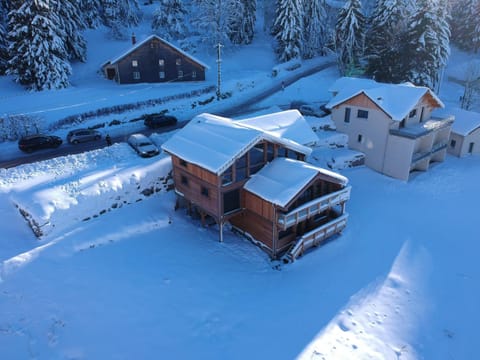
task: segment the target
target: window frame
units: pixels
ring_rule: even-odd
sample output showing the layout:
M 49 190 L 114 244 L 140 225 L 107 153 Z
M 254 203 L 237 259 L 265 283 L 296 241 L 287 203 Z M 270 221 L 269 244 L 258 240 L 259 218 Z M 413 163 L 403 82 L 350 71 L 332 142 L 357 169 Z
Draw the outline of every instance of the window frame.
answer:
M 138 60 L 134 59 L 131 63 L 132 67 L 136 67 L 134 68 L 138 67 Z
M 141 76 L 140 71 L 133 71 L 132 75 L 134 80 L 140 80 L 141 78 Z
M 344 123 L 350 123 L 351 113 L 351 108 L 349 107 L 345 107 L 344 118 Z
M 368 110 L 358 109 L 357 110 L 357 118 L 364 119 L 368 119 L 369 112 Z

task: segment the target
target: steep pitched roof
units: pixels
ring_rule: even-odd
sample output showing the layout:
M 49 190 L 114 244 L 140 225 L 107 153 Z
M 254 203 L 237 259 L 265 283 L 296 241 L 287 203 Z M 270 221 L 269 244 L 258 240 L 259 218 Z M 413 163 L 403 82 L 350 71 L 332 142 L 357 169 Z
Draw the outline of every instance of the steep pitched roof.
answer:
M 474 131 L 480 128 L 480 113 L 466 110 L 458 108 L 449 108 L 436 111 L 431 115 L 438 116 L 444 116 L 453 115 L 455 119 L 452 126 L 452 132 L 461 135 L 466 136 L 470 134 Z
M 340 175 L 304 162 L 286 158 L 276 158 L 251 177 L 244 185 L 245 189 L 268 201 L 281 207 L 285 207 L 299 192 L 319 174 L 326 176 L 330 181 L 344 185 L 348 184 L 348 179 Z
M 289 138 L 274 132 L 263 131 L 241 121 L 236 121 L 231 119 L 205 113 L 195 117 L 183 128 L 162 145 L 163 150 L 184 160 L 202 167 L 216 174 L 222 173 L 259 141 L 266 140 L 283 145 L 286 147 L 307 155 L 311 154 L 311 149 Z M 275 116 L 280 119 L 283 112 L 278 112 Z
M 312 130 L 310 126 L 298 110 L 286 110 L 288 111 L 279 112 L 255 117 L 236 121 L 238 123 L 261 131 L 266 132 L 278 137 L 292 140 L 303 145 L 313 145 L 318 141 L 318 137 Z
M 369 79 L 363 79 L 344 77 L 337 80 L 330 89 L 337 93 L 329 102 L 326 106 L 332 108 L 341 104 L 362 93 L 366 96 L 389 116 L 394 120 L 399 121 L 405 118 L 425 94 L 430 95 L 440 108 L 445 106 L 430 88 L 417 86 L 410 83 L 392 84 L 379 83 Z
M 189 54 L 184 51 L 176 46 L 165 40 L 156 35 L 150 35 L 142 41 L 137 43 L 125 52 L 118 56 L 112 60 L 104 64 L 104 66 L 108 64 L 114 64 L 122 59 L 151 40 L 156 39 L 180 53 L 206 69 L 209 69 L 208 65 L 207 65 Z

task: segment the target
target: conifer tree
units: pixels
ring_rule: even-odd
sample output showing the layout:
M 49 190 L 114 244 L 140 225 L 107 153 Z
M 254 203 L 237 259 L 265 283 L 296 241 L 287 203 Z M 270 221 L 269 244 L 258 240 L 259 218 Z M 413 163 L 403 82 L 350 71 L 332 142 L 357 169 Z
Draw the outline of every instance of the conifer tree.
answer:
M 192 22 L 200 36 L 201 41 L 206 44 L 212 46 L 218 43 L 224 44 L 224 45 L 230 42 L 228 35 L 230 32 L 229 28 L 231 19 L 231 15 L 234 9 L 238 9 L 238 0 L 195 0 L 197 10 Z
M 185 17 L 187 13 L 180 0 L 160 0 L 160 4 L 153 13 L 152 29 L 160 33 L 162 37 L 168 40 L 174 40 L 183 39 L 186 37 L 188 30 L 185 24 Z
M 438 80 L 438 74 L 441 67 L 445 65 L 448 58 L 449 51 L 448 42 L 443 38 L 449 34 L 448 25 L 445 16 L 445 11 L 437 11 L 441 5 L 440 0 L 417 0 L 417 12 L 413 17 L 408 31 L 406 44 L 407 48 L 405 55 L 409 61 L 408 80 L 415 84 L 429 87 L 433 89 Z
M 355 71 L 359 68 L 364 49 L 364 35 L 366 19 L 362 12 L 361 0 L 347 0 L 346 4 L 340 9 L 335 27 L 336 34 L 335 43 L 340 70 L 342 74 L 348 75 Z
M 328 24 L 325 0 L 311 0 L 306 2 L 306 8 L 304 20 L 304 27 L 305 31 L 304 38 L 303 57 L 308 59 L 318 55 L 325 55 L 325 51 L 328 38 Z
M 100 25 L 101 21 L 100 10 L 101 4 L 101 0 L 79 0 L 79 6 L 80 14 L 82 15 L 83 21 L 87 27 L 92 29 L 96 28 Z
M 79 6 L 80 4 L 75 0 L 49 0 L 50 11 L 56 12 L 59 22 L 57 25 L 62 36 L 66 51 L 70 60 L 75 60 L 86 61 L 86 43 L 81 32 L 86 26 L 83 20 L 83 17 L 80 16 L 81 12 Z
M 7 68 L 7 73 L 13 75 L 16 81 L 34 90 L 55 89 L 63 88 L 68 86 L 68 76 L 72 73 L 66 57 L 67 52 L 63 40 L 63 35 L 59 30 L 60 19 L 55 11 L 51 11 L 48 0 L 25 0 L 19 8 L 10 10 L 8 24 L 9 28 L 8 37 L 10 43 L 9 50 L 10 57 Z
M 304 30 L 303 13 L 303 0 L 278 0 L 274 25 L 274 35 L 277 41 L 277 53 L 280 61 L 285 62 L 295 58 L 301 58 L 303 50 L 303 34 Z
M 0 75 L 4 74 L 6 70 L 8 59 L 8 53 L 7 34 L 5 28 L 6 16 L 7 12 L 6 5 L 2 2 L 0 2 Z
M 478 49 L 480 41 L 474 40 L 480 36 L 478 31 L 475 30 L 480 22 L 479 14 L 480 0 L 458 0 L 452 4 L 452 15 L 450 21 L 452 42 L 462 49 L 465 50 L 470 51 Z
M 230 16 L 229 33 L 229 37 L 232 43 L 237 44 L 249 44 L 253 42 L 256 18 L 256 0 L 240 0 L 236 2 L 234 11 L 231 12 Z
M 140 12 L 139 4 L 137 0 L 101 0 L 101 4 L 103 8 L 103 21 L 106 26 L 111 28 L 111 36 L 117 39 L 121 39 L 126 37 L 126 29 L 131 26 L 137 26 L 140 20 L 139 16 Z
M 366 56 L 367 62 L 366 73 L 373 77 L 378 81 L 383 82 L 392 82 L 397 83 L 405 80 L 406 65 L 402 54 L 404 50 L 404 44 L 408 27 L 407 19 L 411 16 L 414 11 L 414 4 L 408 1 L 400 0 L 377 0 L 370 19 L 370 25 L 366 35 Z

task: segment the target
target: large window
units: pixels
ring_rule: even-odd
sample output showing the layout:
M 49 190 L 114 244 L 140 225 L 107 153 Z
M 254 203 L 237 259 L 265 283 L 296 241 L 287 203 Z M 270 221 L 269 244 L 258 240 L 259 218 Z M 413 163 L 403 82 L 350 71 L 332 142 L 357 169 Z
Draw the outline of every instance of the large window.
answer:
M 223 197 L 224 213 L 225 214 L 238 209 L 240 208 L 240 191 L 241 190 L 237 189 L 224 193 Z
M 140 72 L 138 71 L 134 71 L 133 74 L 133 79 L 138 80 L 142 77 L 140 77 Z
M 159 78 L 161 79 L 165 79 L 165 72 L 164 71 L 160 71 L 159 74 Z
M 247 156 L 245 153 L 245 155 L 238 159 L 235 164 L 236 170 L 236 177 L 235 181 L 239 181 L 245 179 L 247 176 Z
M 357 117 L 359 118 L 368 119 L 368 111 L 364 110 L 358 110 L 357 113 Z
M 232 167 L 229 167 L 222 175 L 222 185 L 227 185 L 233 182 L 233 171 Z

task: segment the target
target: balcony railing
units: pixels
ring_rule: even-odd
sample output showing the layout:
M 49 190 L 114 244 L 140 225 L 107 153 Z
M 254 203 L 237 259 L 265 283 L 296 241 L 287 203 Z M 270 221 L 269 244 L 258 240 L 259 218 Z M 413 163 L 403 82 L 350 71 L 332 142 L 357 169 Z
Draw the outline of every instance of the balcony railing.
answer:
M 448 144 L 444 143 L 438 143 L 440 144 L 435 144 L 430 151 L 426 151 L 414 153 L 412 157 L 412 160 L 411 167 L 414 167 L 419 161 L 423 160 L 428 157 L 429 157 L 437 152 L 442 150 L 446 148 Z
M 343 215 L 319 227 L 314 229 L 300 237 L 297 241 L 287 253 L 283 257 L 284 262 L 291 262 L 300 256 L 306 251 L 311 248 L 317 246 L 321 243 L 326 239 L 342 231 L 346 227 L 348 216 L 347 212 L 343 214 Z
M 295 209 L 286 214 L 280 214 L 277 222 L 280 228 L 284 230 L 324 211 L 349 200 L 352 187 L 348 186 L 345 188 L 310 201 Z
M 397 129 L 390 129 L 389 134 L 399 136 L 411 139 L 416 139 L 432 132 L 435 132 L 452 125 L 454 119 L 451 115 L 445 118 L 431 117 L 428 121 Z

